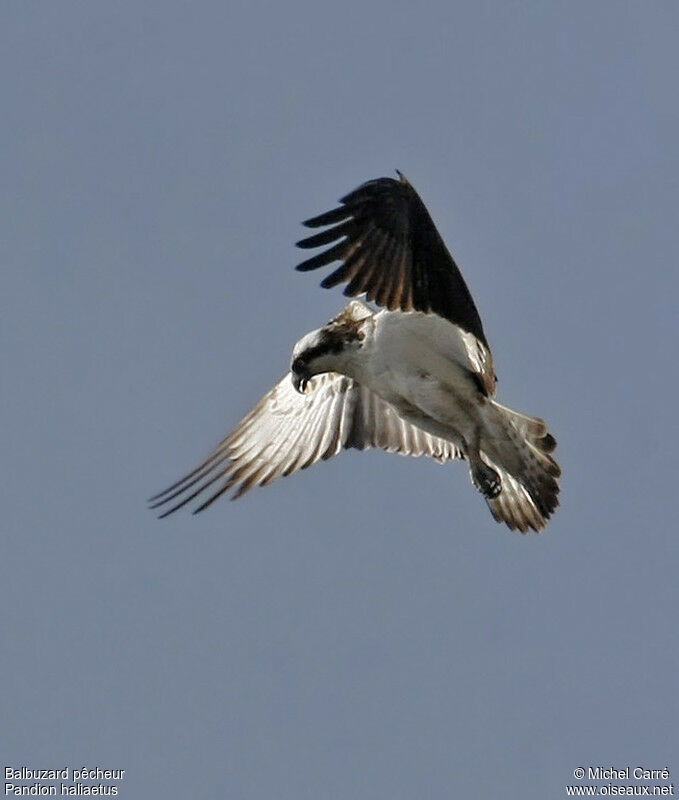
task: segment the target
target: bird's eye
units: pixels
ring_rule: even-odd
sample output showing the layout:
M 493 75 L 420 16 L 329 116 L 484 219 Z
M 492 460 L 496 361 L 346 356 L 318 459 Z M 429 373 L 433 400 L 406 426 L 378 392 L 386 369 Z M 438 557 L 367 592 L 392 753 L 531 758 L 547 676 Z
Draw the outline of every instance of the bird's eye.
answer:
M 304 371 L 306 367 L 305 363 L 302 358 L 297 357 L 293 362 L 291 368 L 293 372 L 299 373 Z

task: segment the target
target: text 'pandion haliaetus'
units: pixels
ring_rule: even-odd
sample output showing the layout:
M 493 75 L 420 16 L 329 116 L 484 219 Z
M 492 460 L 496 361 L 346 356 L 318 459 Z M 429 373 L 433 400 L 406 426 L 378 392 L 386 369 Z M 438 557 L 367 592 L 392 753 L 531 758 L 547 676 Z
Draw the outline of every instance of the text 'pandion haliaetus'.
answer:
M 477 309 L 459 270 L 416 191 L 399 172 L 399 179 L 381 178 L 367 182 L 340 200 L 340 207 L 304 222 L 307 227 L 326 229 L 297 243 L 302 248 L 331 246 L 297 266 L 303 272 L 341 262 L 320 284 L 326 288 L 345 282 L 344 294 L 353 297 L 364 295 L 382 311 L 355 300 L 325 326 L 304 336 L 294 347 L 289 371 L 200 466 L 151 501 L 153 508 L 164 507 L 163 518 L 213 487 L 194 512 L 202 510 L 231 488 L 235 499 L 257 484 L 263 486 L 348 448 L 379 448 L 404 455 L 428 455 L 440 461 L 468 459 L 472 483 L 483 494 L 495 519 L 523 532 L 542 529 L 558 503 L 560 469 L 550 454 L 556 444 L 543 421 L 508 409 L 494 400 L 496 379 L 490 350 Z

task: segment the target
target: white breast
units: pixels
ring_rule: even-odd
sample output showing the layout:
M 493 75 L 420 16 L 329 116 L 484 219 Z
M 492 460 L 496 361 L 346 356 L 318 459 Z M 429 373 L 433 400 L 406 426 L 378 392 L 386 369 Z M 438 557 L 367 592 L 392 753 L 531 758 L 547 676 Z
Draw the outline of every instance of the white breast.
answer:
M 473 401 L 477 388 L 470 375 L 471 367 L 464 342 L 457 327 L 438 317 L 417 312 L 381 312 L 375 316 L 370 339 L 364 346 L 363 374 L 355 376 L 405 415 L 409 408 L 439 418 L 452 413 L 457 418 L 459 412 L 456 405 L 464 406 Z
M 469 370 L 473 369 L 462 332 L 458 327 L 436 315 L 417 312 L 389 312 L 383 311 L 375 316 L 375 334 L 377 347 L 386 358 L 406 361 L 412 359 L 417 362 L 432 357 L 455 363 Z

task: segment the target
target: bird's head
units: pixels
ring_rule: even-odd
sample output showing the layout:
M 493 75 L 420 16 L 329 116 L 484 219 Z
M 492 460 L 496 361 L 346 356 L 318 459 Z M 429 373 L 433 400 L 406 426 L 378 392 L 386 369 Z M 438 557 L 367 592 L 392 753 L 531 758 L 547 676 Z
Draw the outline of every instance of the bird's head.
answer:
M 322 328 L 306 334 L 294 347 L 291 362 L 291 376 L 293 385 L 298 392 L 305 393 L 310 378 L 315 375 L 333 371 L 349 375 L 352 358 L 363 345 L 365 333 L 362 329 L 362 320 L 344 319 L 341 315 Z

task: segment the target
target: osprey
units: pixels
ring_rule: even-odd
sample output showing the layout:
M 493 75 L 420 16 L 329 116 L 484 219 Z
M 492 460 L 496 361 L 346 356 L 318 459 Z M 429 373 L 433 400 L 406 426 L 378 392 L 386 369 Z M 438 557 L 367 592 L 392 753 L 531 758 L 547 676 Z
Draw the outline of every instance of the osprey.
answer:
M 550 454 L 557 444 L 542 420 L 509 409 L 494 400 L 496 380 L 491 353 L 476 306 L 458 268 L 416 191 L 399 171 L 399 179 L 384 178 L 368 181 L 341 199 L 339 207 L 304 222 L 307 227 L 325 229 L 298 242 L 299 248 L 329 247 L 296 267 L 304 272 L 341 262 L 321 283 L 325 289 L 346 282 L 344 294 L 353 297 L 365 294 L 381 311 L 355 299 L 326 325 L 305 335 L 293 348 L 290 370 L 196 469 L 150 501 L 152 508 L 165 507 L 163 518 L 212 488 L 194 512 L 201 511 L 227 491 L 234 489 L 233 500 L 256 485 L 263 486 L 348 448 L 377 448 L 404 455 L 427 455 L 439 461 L 467 459 L 472 483 L 483 495 L 495 519 L 521 531 L 542 530 L 558 503 L 560 469 Z

